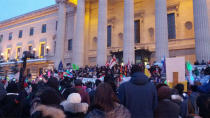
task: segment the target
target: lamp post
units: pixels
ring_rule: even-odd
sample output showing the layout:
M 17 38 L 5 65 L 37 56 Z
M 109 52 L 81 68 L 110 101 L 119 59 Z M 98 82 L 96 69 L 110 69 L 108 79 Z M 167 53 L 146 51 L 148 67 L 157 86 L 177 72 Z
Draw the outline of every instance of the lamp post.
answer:
M 5 60 L 4 59 L 4 53 L 1 53 L 0 60 L 1 61 Z

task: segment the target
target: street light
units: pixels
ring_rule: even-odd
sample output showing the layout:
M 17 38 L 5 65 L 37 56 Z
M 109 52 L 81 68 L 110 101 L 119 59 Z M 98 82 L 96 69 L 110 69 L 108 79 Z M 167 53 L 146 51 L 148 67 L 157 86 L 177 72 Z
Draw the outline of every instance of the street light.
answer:
M 46 46 L 47 55 L 49 52 L 50 47 L 48 46 Z

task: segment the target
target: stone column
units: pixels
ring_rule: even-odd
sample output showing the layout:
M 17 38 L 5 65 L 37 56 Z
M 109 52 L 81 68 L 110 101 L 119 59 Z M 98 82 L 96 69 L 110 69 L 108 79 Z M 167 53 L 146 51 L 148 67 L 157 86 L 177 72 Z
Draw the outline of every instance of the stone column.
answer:
M 58 68 L 58 66 L 61 60 L 64 65 L 64 45 L 66 30 L 66 7 L 65 0 L 56 0 L 56 1 L 58 5 L 58 23 L 56 35 L 56 45 L 55 60 L 55 68 Z
M 156 47 L 156 61 L 160 62 L 162 57 L 163 58 L 166 57 L 166 58 L 169 57 L 168 42 L 168 31 L 167 14 L 167 5 L 166 0 L 155 0 L 155 30 Z
M 135 59 L 134 46 L 134 0 L 124 0 L 124 36 L 123 53 L 123 58 L 124 64 L 127 64 L 128 62 L 133 63 L 135 63 Z
M 74 33 L 73 46 L 73 60 L 72 64 L 75 64 L 79 66 L 80 67 L 84 66 L 84 29 L 85 13 L 85 0 L 78 0 L 78 2 L 76 12 L 76 24 Z
M 200 63 L 203 60 L 207 62 L 210 60 L 210 40 L 208 20 L 208 13 L 207 9 L 206 0 L 193 0 L 194 14 L 194 22 L 195 40 L 195 44 L 196 58 Z
M 97 65 L 102 66 L 104 66 L 106 64 L 107 58 L 107 0 L 99 0 L 98 18 L 98 33 L 97 48 Z

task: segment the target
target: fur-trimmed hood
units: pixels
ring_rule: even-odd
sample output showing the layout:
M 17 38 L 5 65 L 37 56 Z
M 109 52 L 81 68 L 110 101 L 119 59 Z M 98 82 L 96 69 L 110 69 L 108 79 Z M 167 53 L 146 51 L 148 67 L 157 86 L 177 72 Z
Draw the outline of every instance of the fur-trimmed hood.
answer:
M 66 101 L 65 101 L 60 104 L 64 107 L 64 111 L 66 112 L 77 113 L 82 113 L 86 114 L 87 110 L 88 110 L 88 106 L 90 106 L 86 103 L 70 103 Z
M 57 108 L 49 106 L 43 105 L 38 105 L 34 110 L 32 113 L 32 115 L 37 113 L 35 112 L 41 112 L 41 116 L 38 115 L 39 116 L 35 115 L 38 117 L 42 117 L 40 116 L 46 117 L 49 116 L 52 118 L 65 118 L 65 115 L 63 111 Z

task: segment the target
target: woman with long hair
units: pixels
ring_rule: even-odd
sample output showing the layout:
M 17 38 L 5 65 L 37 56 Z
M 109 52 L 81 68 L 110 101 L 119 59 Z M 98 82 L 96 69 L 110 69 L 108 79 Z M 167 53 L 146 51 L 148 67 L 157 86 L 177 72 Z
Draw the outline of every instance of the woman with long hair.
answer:
M 90 111 L 87 115 L 86 118 L 130 118 L 130 114 L 128 110 L 122 105 L 118 103 L 119 99 L 118 101 L 117 97 L 114 92 L 110 85 L 106 83 L 102 83 L 104 84 L 101 84 L 97 87 L 93 105 L 90 109 Z

